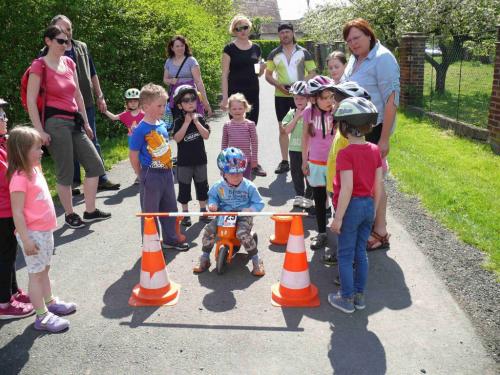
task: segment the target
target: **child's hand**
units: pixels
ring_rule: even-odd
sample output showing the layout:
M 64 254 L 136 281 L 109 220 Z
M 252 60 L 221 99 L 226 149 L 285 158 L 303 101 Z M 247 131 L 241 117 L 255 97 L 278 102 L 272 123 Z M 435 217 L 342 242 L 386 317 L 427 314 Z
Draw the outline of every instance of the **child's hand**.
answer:
M 23 241 L 24 250 L 26 255 L 28 256 L 32 256 L 37 254 L 39 251 L 39 250 L 36 244 L 30 239 L 26 240 L 28 241 Z
M 218 210 L 218 206 L 215 204 L 209 204 L 208 206 L 208 210 L 211 212 L 216 212 Z
M 309 167 L 307 161 L 304 161 L 302 164 L 302 171 L 305 176 L 309 176 L 310 172 L 309 174 Z
M 193 121 L 195 124 L 196 125 L 201 125 L 200 121 L 199 120 L 200 115 L 196 113 L 193 113 L 192 116 Z
M 193 119 L 193 117 L 191 113 L 186 113 L 185 115 L 184 124 L 189 124 Z
M 300 119 L 301 118 L 303 114 L 303 110 L 297 108 L 295 112 L 294 118 Z
M 334 219 L 332 223 L 330 228 L 332 232 L 339 234 L 341 233 L 342 221 L 342 219 L 334 218 Z

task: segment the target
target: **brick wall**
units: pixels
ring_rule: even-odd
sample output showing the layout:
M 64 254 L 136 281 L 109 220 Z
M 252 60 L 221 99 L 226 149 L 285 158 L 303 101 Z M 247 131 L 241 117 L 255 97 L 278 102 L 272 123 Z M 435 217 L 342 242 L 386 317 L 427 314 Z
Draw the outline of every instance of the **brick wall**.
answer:
M 489 142 L 493 150 L 496 154 L 500 154 L 500 24 L 497 28 L 496 55 L 495 60 L 491 99 L 490 103 L 488 123 L 489 138 Z
M 403 108 L 409 105 L 416 105 L 418 106 L 422 104 L 424 79 L 424 64 L 425 44 L 427 37 L 421 33 L 414 32 L 405 34 L 402 37 L 399 49 L 400 81 L 401 88 L 400 103 Z

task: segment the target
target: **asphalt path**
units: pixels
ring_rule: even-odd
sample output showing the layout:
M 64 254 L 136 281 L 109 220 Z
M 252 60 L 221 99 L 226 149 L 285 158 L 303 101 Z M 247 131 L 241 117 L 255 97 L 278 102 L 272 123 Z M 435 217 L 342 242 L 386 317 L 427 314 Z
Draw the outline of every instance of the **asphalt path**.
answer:
M 123 188 L 117 192 L 99 192 L 98 206 L 113 213 L 112 219 L 75 230 L 63 226 L 63 216 L 57 218 L 61 225 L 55 232 L 56 249 L 52 261 L 51 277 L 55 296 L 78 303 L 78 311 L 70 317 L 71 329 L 63 334 L 46 334 L 33 330 L 33 317 L 0 323 L 0 374 L 110 374 L 123 373 L 146 374 L 308 374 L 495 374 L 496 363 L 487 355 L 469 319 L 446 289 L 413 239 L 389 211 L 388 225 L 392 234 L 390 250 L 369 253 L 370 270 L 366 296 L 367 309 L 348 315 L 333 309 L 327 302 L 327 294 L 338 290 L 333 282 L 336 272 L 335 267 L 326 267 L 319 261 L 323 253 L 309 251 L 310 236 L 315 235 L 315 219 L 304 219 L 305 237 L 311 280 L 319 289 L 321 306 L 316 308 L 279 308 L 271 306 L 271 286 L 280 279 L 285 247 L 272 245 L 267 241 L 275 227 L 270 218 L 256 217 L 254 227 L 259 237 L 259 252 L 264 260 L 267 273 L 263 278 L 252 277 L 245 255 L 239 253 L 224 275 L 217 275 L 213 265 L 209 271 L 197 276 L 191 271 L 201 251 L 202 223 L 197 222 L 185 232 L 193 247 L 187 253 L 167 252 L 169 278 L 182 286 L 178 304 L 171 307 L 129 307 L 128 302 L 132 288 L 139 281 L 141 248 L 140 221 L 134 215 L 139 209 L 138 189 L 129 162 L 124 160 L 109 171 L 113 181 L 120 181 Z M 285 211 L 292 209 L 293 191 L 290 174 L 276 175 L 272 172 L 280 160 L 273 92 L 267 83 L 262 79 L 260 121 L 258 127 L 261 163 L 269 177 L 254 180 L 266 203 L 265 211 Z M 219 178 L 215 161 L 219 150 L 225 114 L 220 114 L 209 122 L 213 131 L 207 143 L 209 184 Z M 22 255 L 18 255 L 18 278 L 21 286 L 26 286 L 27 276 Z M 83 212 L 82 200 L 77 198 L 76 212 Z M 191 210 L 198 210 L 197 203 L 191 203 Z M 336 239 L 330 234 L 330 244 Z

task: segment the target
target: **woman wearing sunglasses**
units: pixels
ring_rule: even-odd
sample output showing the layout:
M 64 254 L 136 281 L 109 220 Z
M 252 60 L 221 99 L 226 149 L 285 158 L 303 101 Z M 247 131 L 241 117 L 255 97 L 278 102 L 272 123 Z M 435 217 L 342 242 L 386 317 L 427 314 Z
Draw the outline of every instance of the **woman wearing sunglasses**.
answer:
M 27 102 L 29 117 L 35 128 L 40 134 L 43 142 L 47 147 L 54 161 L 56 172 L 58 196 L 65 211 L 65 223 L 72 228 L 82 228 L 86 223 L 110 218 L 111 214 L 103 212 L 95 208 L 95 200 L 99 176 L 104 174 L 103 164 L 91 140 L 94 136 L 87 117 L 83 98 L 80 92 L 76 70 L 76 65 L 71 58 L 64 56 L 66 46 L 70 41 L 67 36 L 59 26 L 51 25 L 45 31 L 43 38 L 48 53 L 32 62 L 27 89 Z M 71 186 L 73 181 L 74 163 L 74 154 L 83 166 L 86 173 L 84 184 L 85 210 L 83 214 L 83 219 L 73 211 Z M 37 100 L 41 87 L 44 91 L 44 108 L 41 114 L 37 106 Z M 44 119 L 40 119 L 43 112 Z
M 242 15 L 236 15 L 232 20 L 229 29 L 230 33 L 235 36 L 235 39 L 224 47 L 222 59 L 222 100 L 220 104 L 222 110 L 228 110 L 228 98 L 233 94 L 240 93 L 244 95 L 251 107 L 251 111 L 245 116 L 248 120 L 253 121 L 257 126 L 259 114 L 259 77 L 263 75 L 265 71 L 265 64 L 263 63 L 261 49 L 259 45 L 253 43 L 249 38 L 251 32 L 252 24 L 248 18 Z M 266 176 L 266 172 L 259 165 L 251 170 L 256 176 Z

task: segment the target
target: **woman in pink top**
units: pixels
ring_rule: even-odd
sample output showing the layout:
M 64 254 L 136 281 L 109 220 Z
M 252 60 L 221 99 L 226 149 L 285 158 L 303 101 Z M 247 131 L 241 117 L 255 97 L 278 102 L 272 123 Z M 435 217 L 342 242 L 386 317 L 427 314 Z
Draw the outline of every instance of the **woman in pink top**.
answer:
M 48 50 L 47 55 L 32 62 L 27 89 L 27 103 L 30 119 L 50 153 L 55 163 L 58 195 L 65 211 L 65 221 L 67 225 L 73 228 L 83 227 L 85 222 L 108 219 L 111 215 L 95 208 L 95 200 L 99 176 L 104 174 L 104 168 L 101 160 L 95 148 L 90 139 L 94 136 L 88 122 L 83 99 L 79 89 L 75 63 L 68 57 L 64 56 L 65 46 L 71 42 L 59 26 L 53 25 L 47 28 L 44 34 L 44 41 Z M 84 167 L 86 174 L 84 185 L 85 209 L 82 220 L 73 210 L 71 187 L 74 173 L 74 167 L 73 154 Z M 41 87 L 45 87 L 45 118 L 41 119 L 37 104 L 37 98 Z
M 256 126 L 254 122 L 246 119 L 246 113 L 250 111 L 251 107 L 243 94 L 238 93 L 230 96 L 228 100 L 228 108 L 231 116 L 231 120 L 225 123 L 223 129 L 223 134 L 221 148 L 223 150 L 229 147 L 239 148 L 247 158 L 247 167 L 244 173 L 244 178 L 251 179 L 252 169 L 257 167 L 258 163 L 258 140 L 256 130 Z M 265 176 L 265 172 L 258 175 Z
M 54 248 L 53 231 L 57 225 L 55 210 L 49 190 L 41 169 L 40 163 L 43 152 L 41 149 L 42 141 L 40 134 L 32 128 L 19 126 L 13 129 L 7 142 L 8 158 L 8 164 L 7 177 L 10 181 L 9 186 L 13 217 L 16 230 L 16 237 L 24 255 L 29 276 L 29 295 L 36 313 L 35 324 L 35 329 L 56 332 L 69 328 L 69 321 L 58 316 L 70 314 L 76 310 L 76 304 L 64 302 L 52 295 L 50 280 L 48 275 L 51 257 Z
M 333 82 L 330 78 L 323 76 L 317 76 L 307 81 L 307 92 L 311 96 L 313 104 L 305 109 L 302 116 L 304 120 L 302 147 L 303 172 L 312 188 L 315 205 L 318 234 L 311 242 L 311 250 L 317 250 L 327 246 L 326 221 L 327 221 L 326 214 L 327 195 L 326 190 L 326 168 L 329 151 L 334 138 L 335 132 L 332 112 L 334 101 L 333 93 L 330 88 Z

